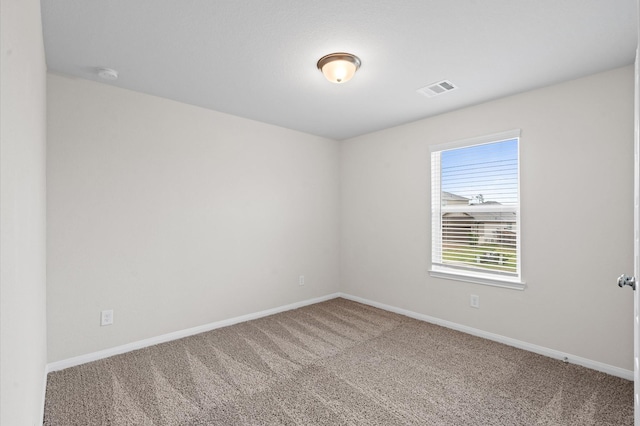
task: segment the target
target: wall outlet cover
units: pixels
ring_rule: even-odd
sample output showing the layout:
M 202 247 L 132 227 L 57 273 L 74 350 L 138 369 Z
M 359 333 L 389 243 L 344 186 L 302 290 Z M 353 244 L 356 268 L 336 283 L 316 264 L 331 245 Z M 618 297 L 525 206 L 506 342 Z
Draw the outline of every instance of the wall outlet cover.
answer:
M 101 312 L 101 326 L 113 325 L 113 310 L 104 310 L 102 311 Z
M 470 306 L 474 308 L 479 308 L 479 296 L 477 295 L 471 295 L 470 298 Z

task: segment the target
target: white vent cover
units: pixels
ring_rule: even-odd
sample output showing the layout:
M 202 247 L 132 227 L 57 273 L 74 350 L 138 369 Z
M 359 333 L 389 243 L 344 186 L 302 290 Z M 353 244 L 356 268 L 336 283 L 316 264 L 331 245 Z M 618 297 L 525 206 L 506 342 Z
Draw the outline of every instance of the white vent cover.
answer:
M 417 92 L 423 95 L 428 97 L 432 97 L 455 90 L 458 87 L 448 80 L 444 80 L 437 83 L 434 83 L 422 88 L 418 89 Z

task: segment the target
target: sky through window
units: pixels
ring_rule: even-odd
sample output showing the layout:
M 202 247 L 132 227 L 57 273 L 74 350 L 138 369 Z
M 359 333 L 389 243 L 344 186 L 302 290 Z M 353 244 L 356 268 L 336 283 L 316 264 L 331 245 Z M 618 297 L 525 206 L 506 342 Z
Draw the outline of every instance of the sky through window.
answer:
M 472 146 L 460 149 L 447 150 L 441 152 L 442 191 L 485 203 L 495 202 L 505 205 L 511 205 L 517 203 L 518 183 L 518 140 L 514 138 L 504 141 Z

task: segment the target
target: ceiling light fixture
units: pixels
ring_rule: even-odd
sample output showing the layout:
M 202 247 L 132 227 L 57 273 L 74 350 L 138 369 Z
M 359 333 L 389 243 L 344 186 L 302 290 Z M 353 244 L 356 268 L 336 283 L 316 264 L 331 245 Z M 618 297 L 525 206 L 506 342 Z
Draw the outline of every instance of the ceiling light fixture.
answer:
M 333 53 L 323 57 L 318 61 L 317 66 L 318 68 L 330 82 L 337 83 L 344 83 L 351 79 L 362 63 L 359 58 L 352 54 L 346 53 Z

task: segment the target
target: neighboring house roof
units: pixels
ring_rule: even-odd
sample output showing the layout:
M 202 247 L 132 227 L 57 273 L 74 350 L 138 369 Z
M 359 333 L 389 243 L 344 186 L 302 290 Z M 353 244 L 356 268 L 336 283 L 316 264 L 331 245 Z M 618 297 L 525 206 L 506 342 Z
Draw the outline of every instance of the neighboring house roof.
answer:
M 459 195 L 444 191 L 442 191 L 441 196 L 441 202 L 443 206 L 450 205 L 467 205 L 470 203 L 470 199 Z
M 471 219 L 479 223 L 502 222 L 516 222 L 516 213 L 509 211 L 483 211 L 471 210 L 464 212 L 449 212 L 444 214 L 444 216 L 450 219 L 457 218 L 464 218 Z M 451 204 L 451 205 L 460 204 L 468 205 L 470 199 L 450 192 L 442 191 L 441 196 L 444 205 Z M 494 201 L 487 201 L 482 203 L 482 206 L 493 205 L 501 205 L 501 203 Z
M 469 198 L 464 197 L 459 195 L 444 191 L 443 190 L 441 194 L 441 198 L 442 200 L 453 201 L 469 201 Z

